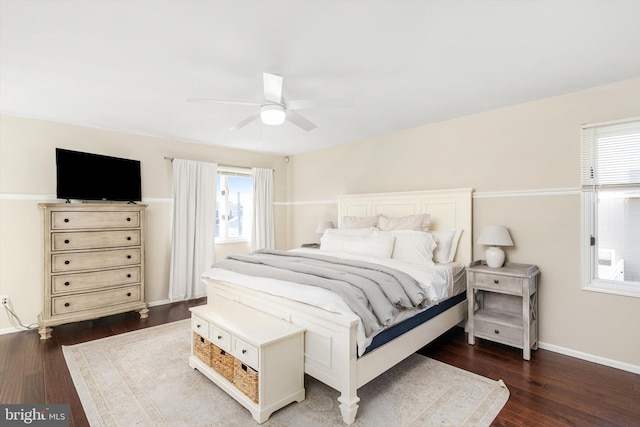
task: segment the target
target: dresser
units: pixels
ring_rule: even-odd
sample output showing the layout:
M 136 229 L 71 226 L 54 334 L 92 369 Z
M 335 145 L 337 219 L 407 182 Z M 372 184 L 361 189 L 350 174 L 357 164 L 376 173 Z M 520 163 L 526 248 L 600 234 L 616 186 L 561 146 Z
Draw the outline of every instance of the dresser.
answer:
M 480 261 L 476 261 L 467 268 L 468 326 L 468 343 L 474 345 L 476 337 L 490 340 L 523 349 L 524 360 L 531 360 L 531 349 L 537 349 L 538 335 L 538 285 L 539 269 L 536 265 L 508 263 L 500 268 L 492 268 Z
M 258 423 L 264 423 L 273 412 L 293 402 L 299 402 L 305 399 L 304 378 L 304 329 L 286 321 L 225 298 L 217 298 L 215 303 L 191 308 L 192 342 L 192 354 L 189 359 L 190 367 L 198 370 L 248 410 Z
M 43 203 L 38 205 L 42 211 L 44 223 L 44 235 L 43 292 L 42 311 L 38 318 L 39 332 L 42 339 L 50 338 L 53 326 L 84 320 L 88 320 L 124 312 L 138 310 L 142 319 L 148 316 L 144 285 L 145 213 L 146 205 L 136 204 Z

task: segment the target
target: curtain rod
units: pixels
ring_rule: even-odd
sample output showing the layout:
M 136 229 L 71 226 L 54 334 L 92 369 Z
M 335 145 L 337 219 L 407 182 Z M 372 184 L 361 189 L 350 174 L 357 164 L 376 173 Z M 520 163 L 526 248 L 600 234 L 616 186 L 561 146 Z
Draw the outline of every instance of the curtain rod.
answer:
M 240 166 L 226 165 L 218 164 L 219 167 L 226 168 L 236 168 L 247 169 L 251 169 L 251 167 Z M 165 156 L 164 159 L 164 160 L 168 160 L 172 162 L 173 162 L 174 158 L 174 157 Z M 272 169 L 270 170 L 274 171 L 276 170 Z

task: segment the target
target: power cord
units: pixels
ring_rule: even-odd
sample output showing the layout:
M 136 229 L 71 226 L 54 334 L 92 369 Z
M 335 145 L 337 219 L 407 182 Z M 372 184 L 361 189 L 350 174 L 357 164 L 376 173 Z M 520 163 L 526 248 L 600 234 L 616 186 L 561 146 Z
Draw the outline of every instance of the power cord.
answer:
M 33 323 L 28 325 L 23 325 L 16 313 L 12 310 L 8 303 L 3 305 L 3 306 L 7 312 L 7 316 L 12 326 L 17 329 L 32 330 L 38 329 L 37 323 Z

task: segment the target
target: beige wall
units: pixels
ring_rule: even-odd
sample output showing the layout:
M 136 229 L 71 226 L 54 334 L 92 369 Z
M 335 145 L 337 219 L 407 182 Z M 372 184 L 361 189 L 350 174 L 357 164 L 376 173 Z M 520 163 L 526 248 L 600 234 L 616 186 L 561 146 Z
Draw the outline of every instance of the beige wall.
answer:
M 56 186 L 55 163 L 55 148 L 57 147 L 141 160 L 142 188 L 143 202 L 149 205 L 147 210 L 146 297 L 151 304 L 167 301 L 168 291 L 172 205 L 172 165 L 164 156 L 214 162 L 227 165 L 273 168 L 275 181 L 275 200 L 286 201 L 286 166 L 283 157 L 123 133 L 0 115 L 0 234 L 0 294 L 8 294 L 13 307 L 24 324 L 36 322 L 41 307 L 42 267 L 42 221 L 37 203 L 55 199 Z M 286 244 L 286 206 L 280 205 L 275 208 L 276 226 L 276 245 L 283 248 Z M 221 258 L 230 253 L 249 252 L 247 244 L 216 245 L 216 257 Z M 0 332 L 11 327 L 3 310 L 0 314 Z
M 640 324 L 640 299 L 581 290 L 580 235 L 580 124 L 640 116 L 640 78 L 593 89 L 459 118 L 292 157 L 289 172 L 289 247 L 318 238 L 313 232 L 318 221 L 325 219 L 337 221 L 337 205 L 326 202 L 341 194 L 469 187 L 476 189 L 473 206 L 475 235 L 484 224 L 504 224 L 511 230 L 515 246 L 506 250 L 510 262 L 537 264 L 541 270 L 539 301 L 540 341 L 547 347 L 568 353 L 610 360 L 640 368 L 640 341 L 636 338 Z M 475 245 L 473 259 L 481 259 L 485 248 Z

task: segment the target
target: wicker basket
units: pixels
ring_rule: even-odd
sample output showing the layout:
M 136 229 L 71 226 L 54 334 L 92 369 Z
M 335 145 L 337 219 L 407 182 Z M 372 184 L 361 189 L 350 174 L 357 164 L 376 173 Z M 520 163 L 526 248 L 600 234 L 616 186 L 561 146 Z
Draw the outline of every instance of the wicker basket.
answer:
M 229 381 L 232 382 L 234 381 L 234 357 L 212 343 L 212 368 L 219 373 Z
M 194 332 L 194 353 L 197 357 L 208 365 L 212 367 L 213 344 L 198 334 Z
M 234 369 L 233 371 L 234 375 L 233 382 L 235 386 L 255 403 L 259 403 L 259 392 L 258 387 L 259 373 L 247 365 L 242 363 L 240 360 L 234 358 Z

